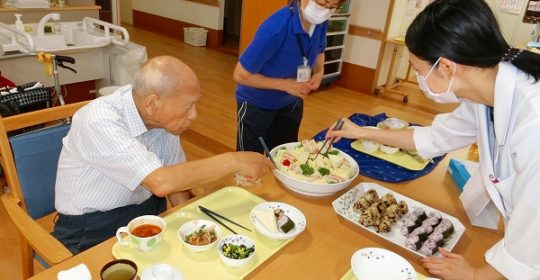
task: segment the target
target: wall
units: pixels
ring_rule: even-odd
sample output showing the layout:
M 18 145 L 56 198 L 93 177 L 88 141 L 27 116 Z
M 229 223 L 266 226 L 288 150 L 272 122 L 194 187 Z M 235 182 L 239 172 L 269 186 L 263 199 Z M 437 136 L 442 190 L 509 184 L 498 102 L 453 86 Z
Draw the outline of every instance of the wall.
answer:
M 253 38 L 256 31 L 262 22 L 275 11 L 287 4 L 288 0 L 244 0 L 243 3 L 242 14 L 241 27 L 240 44 L 239 51 L 242 52 L 249 44 Z
M 384 30 L 387 12 L 390 0 L 380 0 L 376 1 L 366 0 L 353 0 L 351 3 L 351 14 L 349 24 L 359 26 L 376 29 Z M 350 63 L 368 68 L 375 69 L 377 65 L 377 61 L 379 50 L 381 45 L 381 41 L 369 38 L 351 35 L 350 34 L 347 38 L 344 56 L 344 61 Z
M 124 23 L 132 25 L 133 23 L 133 0 L 122 0 L 120 3 L 120 12 L 121 22 Z
M 180 0 L 154 0 L 150 1 L 146 0 L 133 0 L 132 6 L 133 10 L 137 10 L 143 12 L 171 19 L 204 27 L 216 30 L 223 30 L 223 1 L 221 1 L 220 7 L 216 7 Z
M 497 18 L 502 33 L 509 44 L 516 46 L 524 46 L 529 40 L 530 33 L 535 26 L 532 24 L 523 23 L 522 21 L 526 8 L 527 1 L 526 0 L 519 15 L 505 13 L 501 12 L 499 8 L 500 0 L 486 0 Z M 396 0 L 394 9 L 392 15 L 391 21 L 387 38 L 392 38 L 400 36 L 404 36 L 408 27 L 413 20 L 416 14 L 408 15 L 406 12 L 406 8 L 407 0 Z M 404 77 L 408 63 L 408 58 L 407 53 L 405 50 L 398 64 L 399 65 L 397 77 Z M 379 76 L 377 85 L 383 84 L 385 80 L 385 75 Z M 386 62 L 390 60 L 390 53 L 392 52 L 386 51 L 384 61 Z M 427 4 L 427 0 L 422 0 L 423 7 Z

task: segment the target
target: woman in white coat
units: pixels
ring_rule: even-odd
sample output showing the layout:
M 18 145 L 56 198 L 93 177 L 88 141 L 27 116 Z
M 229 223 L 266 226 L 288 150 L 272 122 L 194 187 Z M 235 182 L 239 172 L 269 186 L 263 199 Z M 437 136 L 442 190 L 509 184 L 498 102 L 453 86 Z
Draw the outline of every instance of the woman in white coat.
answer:
M 432 158 L 477 142 L 479 147 L 480 169 L 466 187 L 481 188 L 504 219 L 504 237 L 485 253 L 485 265 L 473 268 L 462 256 L 440 249 L 441 257 L 429 257 L 422 260 L 424 266 L 433 275 L 445 279 L 540 279 L 540 155 L 539 151 L 540 128 L 540 55 L 510 47 L 501 34 L 496 20 L 488 5 L 482 0 L 436 0 L 417 16 L 408 29 L 406 39 L 411 64 L 416 69 L 419 85 L 426 96 L 439 103 L 460 102 L 460 106 L 453 112 L 436 116 L 431 126 L 401 131 L 380 131 L 364 129 L 347 120 L 341 131 L 328 132 L 327 137 L 339 137 L 368 139 L 385 144 L 408 149 L 416 149 L 423 158 Z M 497 211 L 493 211 L 492 219 L 497 219 Z

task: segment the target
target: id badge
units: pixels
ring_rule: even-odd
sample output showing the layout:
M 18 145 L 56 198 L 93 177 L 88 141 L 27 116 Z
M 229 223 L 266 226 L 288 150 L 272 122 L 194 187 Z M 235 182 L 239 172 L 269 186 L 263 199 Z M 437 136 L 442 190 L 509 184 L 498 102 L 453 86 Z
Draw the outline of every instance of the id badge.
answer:
M 310 80 L 311 76 L 311 69 L 309 66 L 305 65 L 300 65 L 302 66 L 298 66 L 297 71 L 297 77 L 296 81 L 299 82 L 307 82 Z

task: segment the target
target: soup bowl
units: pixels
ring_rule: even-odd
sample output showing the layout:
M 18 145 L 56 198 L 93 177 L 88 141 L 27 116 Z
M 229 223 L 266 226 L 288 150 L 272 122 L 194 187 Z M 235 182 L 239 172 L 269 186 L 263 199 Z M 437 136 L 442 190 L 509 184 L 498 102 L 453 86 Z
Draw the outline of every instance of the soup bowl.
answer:
M 136 218 L 130 221 L 127 226 L 122 227 L 117 230 L 116 235 L 119 245 L 126 246 L 132 245 L 139 250 L 145 252 L 149 252 L 161 242 L 166 228 L 166 222 L 161 217 L 152 215 L 145 215 Z M 122 237 L 126 235 L 128 237 Z

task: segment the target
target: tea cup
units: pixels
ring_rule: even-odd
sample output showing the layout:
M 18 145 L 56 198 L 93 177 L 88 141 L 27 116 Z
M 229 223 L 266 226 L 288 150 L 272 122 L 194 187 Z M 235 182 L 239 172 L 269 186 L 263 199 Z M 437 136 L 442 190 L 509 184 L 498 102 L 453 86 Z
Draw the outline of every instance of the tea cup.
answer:
M 127 226 L 122 227 L 117 230 L 116 235 L 119 245 L 126 246 L 132 245 L 142 252 L 149 252 L 161 242 L 163 238 L 164 232 L 166 229 L 166 222 L 160 217 L 152 215 L 144 215 L 136 218 L 130 221 Z M 128 237 L 123 237 L 126 233 Z
M 101 270 L 100 275 L 102 280 L 133 280 L 137 279 L 137 273 L 138 269 L 137 266 L 133 261 L 125 259 L 116 259 L 105 264 Z

